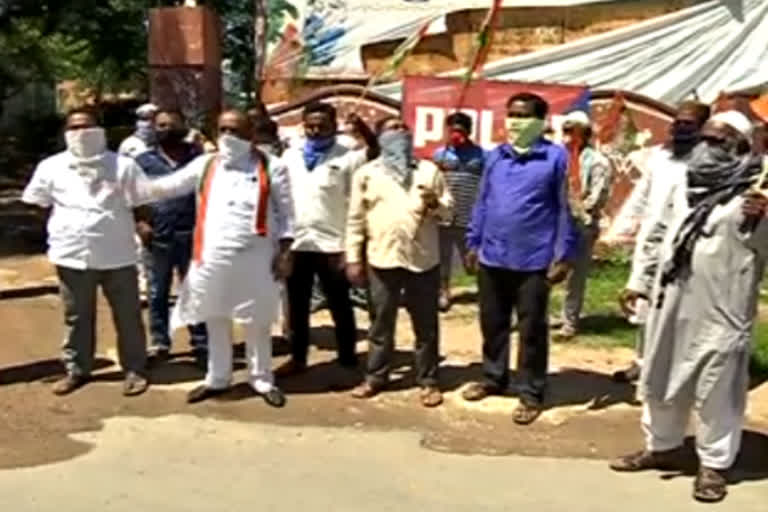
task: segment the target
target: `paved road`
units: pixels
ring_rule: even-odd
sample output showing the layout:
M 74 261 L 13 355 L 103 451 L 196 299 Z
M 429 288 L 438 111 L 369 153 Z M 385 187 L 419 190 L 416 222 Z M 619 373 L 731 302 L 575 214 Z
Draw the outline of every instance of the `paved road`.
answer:
M 0 510 L 18 512 L 44 511 L 113 512 L 151 510 L 195 512 L 256 511 L 295 512 L 303 510 L 342 512 L 506 511 L 633 512 L 702 510 L 703 506 L 690 501 L 690 478 L 660 479 L 659 474 L 617 475 L 608 471 L 604 462 L 543 458 L 464 456 L 439 453 L 421 448 L 418 434 L 403 432 L 375 432 L 352 429 L 274 426 L 182 416 L 169 416 L 157 419 L 122 418 L 108 419 L 102 431 L 75 435 L 78 440 L 94 445 L 92 450 L 82 456 L 53 465 L 0 471 Z M 745 512 L 768 511 L 768 485 L 764 482 L 747 482 L 734 487 L 728 500 L 712 509 Z

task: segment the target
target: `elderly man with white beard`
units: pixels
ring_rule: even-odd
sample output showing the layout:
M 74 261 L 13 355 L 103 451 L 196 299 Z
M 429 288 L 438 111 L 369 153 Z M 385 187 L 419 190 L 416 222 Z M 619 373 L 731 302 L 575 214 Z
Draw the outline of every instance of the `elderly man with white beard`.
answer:
M 691 411 L 697 411 L 696 448 L 701 463 L 692 494 L 697 501 L 714 502 L 725 498 L 727 491 L 726 471 L 731 467 L 739 452 L 746 401 L 750 348 L 760 284 L 768 254 L 768 223 L 765 218 L 768 201 L 762 193 L 753 190 L 762 169 L 762 159 L 750 153 L 751 123 L 742 113 L 728 111 L 714 115 L 701 131 L 701 142 L 695 147 L 689 162 L 685 180 L 671 186 L 644 243 L 639 264 L 654 287 L 635 291 L 636 296 L 650 298 L 651 307 L 647 325 L 640 391 L 645 401 L 642 422 L 646 443 L 645 450 L 616 460 L 611 466 L 615 471 L 638 471 L 652 469 L 675 469 Z
M 188 393 L 187 402 L 194 403 L 225 393 L 232 382 L 232 321 L 244 325 L 249 369 L 249 385 L 272 407 L 283 407 L 285 396 L 274 384 L 271 362 L 271 326 L 277 314 L 279 299 L 279 279 L 285 278 L 291 271 L 290 247 L 293 235 L 293 210 L 286 168 L 275 158 L 253 148 L 252 122 L 243 112 L 231 110 L 221 114 L 218 123 L 218 154 L 200 156 L 175 174 L 148 181 L 145 177 L 137 187 L 141 195 L 156 198 L 183 195 L 197 189 L 198 198 L 193 247 L 193 262 L 179 292 L 179 298 L 171 318 L 171 330 L 187 325 L 206 323 L 209 336 L 209 362 L 205 382 Z

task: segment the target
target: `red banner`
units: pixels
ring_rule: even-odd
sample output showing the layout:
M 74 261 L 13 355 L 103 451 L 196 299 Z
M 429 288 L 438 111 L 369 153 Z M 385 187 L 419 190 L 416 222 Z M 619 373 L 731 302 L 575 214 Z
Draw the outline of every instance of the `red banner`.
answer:
M 549 103 L 551 125 L 556 131 L 559 127 L 559 118 L 562 114 L 575 110 L 589 111 L 590 90 L 586 87 L 556 84 L 478 80 L 472 82 L 466 91 L 461 110 L 473 119 L 473 140 L 489 150 L 504 140 L 504 120 L 506 116 L 506 105 L 509 97 L 520 92 L 529 92 L 539 95 Z M 425 77 L 414 77 L 405 78 L 402 111 L 404 120 L 413 131 L 415 156 L 422 158 L 431 158 L 435 150 L 446 142 L 445 119 L 454 112 L 464 84 L 462 79 Z

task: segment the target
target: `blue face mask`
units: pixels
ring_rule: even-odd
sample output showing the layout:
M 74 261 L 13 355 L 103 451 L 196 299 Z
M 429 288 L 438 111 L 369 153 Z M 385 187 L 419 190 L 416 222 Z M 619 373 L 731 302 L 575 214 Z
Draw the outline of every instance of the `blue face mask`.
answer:
M 303 150 L 303 155 L 305 164 L 308 170 L 313 170 L 328 150 L 335 144 L 336 140 L 335 135 L 331 135 L 329 136 L 322 136 L 308 137 L 305 142 Z

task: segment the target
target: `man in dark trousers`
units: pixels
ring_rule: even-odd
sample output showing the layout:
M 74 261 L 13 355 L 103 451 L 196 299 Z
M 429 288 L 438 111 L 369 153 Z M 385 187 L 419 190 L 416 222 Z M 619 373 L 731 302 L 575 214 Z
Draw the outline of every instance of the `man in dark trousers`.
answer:
M 509 384 L 509 365 L 511 314 L 517 312 L 520 341 L 517 366 L 520 403 L 513 416 L 515 423 L 526 425 L 534 421 L 541 412 L 546 387 L 549 345 L 548 320 L 548 303 L 551 285 L 564 280 L 569 270 L 567 262 L 576 249 L 578 236 L 569 211 L 567 191 L 567 155 L 564 148 L 548 141 L 542 136 L 549 105 L 537 95 L 522 92 L 510 98 L 507 103 L 506 134 L 508 139 L 489 154 L 467 237 L 469 268 L 479 268 L 479 297 L 483 350 L 484 380 L 468 385 L 463 394 L 466 400 L 480 400 L 489 395 L 504 393 Z
M 378 156 L 379 149 L 376 137 L 359 117 L 353 115 L 349 120 L 368 147 L 353 150 L 337 142 L 336 136 L 338 129 L 336 109 L 331 105 L 324 103 L 311 103 L 305 107 L 303 114 L 304 139 L 284 152 L 281 159 L 288 169 L 295 216 L 295 236 L 293 247 L 294 270 L 287 281 L 292 358 L 275 372 L 279 378 L 303 373 L 306 369 L 310 336 L 310 303 L 315 276 L 319 279 L 328 301 L 335 326 L 339 366 L 353 371 L 357 366 L 356 345 L 356 326 L 349 294 L 350 286 L 345 274 L 345 236 L 351 179 L 355 171 L 371 159 Z
M 169 297 L 175 271 L 181 281 L 186 274 L 190 263 L 192 248 L 192 238 L 195 220 L 195 197 L 193 193 L 182 197 L 163 200 L 153 204 L 146 209 L 147 215 L 141 215 L 137 223 L 137 230 L 145 247 L 145 262 L 149 279 L 150 299 L 150 328 L 152 339 L 150 355 L 156 363 L 169 359 L 171 344 L 168 327 L 169 307 Z M 188 132 L 183 115 L 179 111 L 166 109 L 157 112 L 154 122 L 157 143 L 156 147 L 136 157 L 136 161 L 149 177 L 166 176 L 183 167 L 202 152 L 197 146 L 184 142 Z M 198 366 L 205 367 L 207 363 L 207 336 L 205 324 L 190 327 L 190 343 Z

